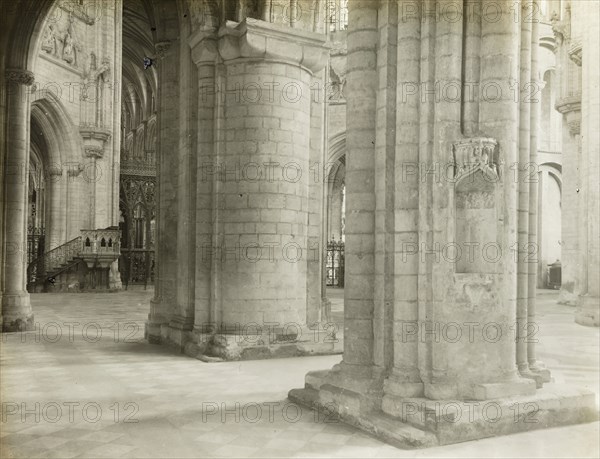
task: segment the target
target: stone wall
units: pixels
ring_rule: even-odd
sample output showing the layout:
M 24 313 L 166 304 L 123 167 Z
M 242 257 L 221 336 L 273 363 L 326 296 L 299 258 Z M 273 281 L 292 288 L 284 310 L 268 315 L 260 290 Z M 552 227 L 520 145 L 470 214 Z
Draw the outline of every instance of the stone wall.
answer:
M 119 2 L 103 2 L 102 7 L 78 9 L 73 2 L 57 2 L 44 23 L 35 72 L 36 83 L 31 98 L 32 106 L 42 106 L 42 116 L 48 116 L 47 125 L 53 132 L 44 133 L 50 138 L 56 135 L 56 142 L 48 146 L 45 156 L 44 171 L 55 173 L 56 177 L 48 189 L 61 195 L 48 200 L 53 207 L 46 213 L 54 222 L 47 225 L 53 232 L 48 235 L 52 246 L 59 245 L 78 235 L 80 229 L 106 227 L 117 223 L 115 218 L 118 207 L 119 120 L 120 80 L 120 43 L 116 43 L 116 24 L 121 13 Z M 50 104 L 51 110 L 43 109 Z

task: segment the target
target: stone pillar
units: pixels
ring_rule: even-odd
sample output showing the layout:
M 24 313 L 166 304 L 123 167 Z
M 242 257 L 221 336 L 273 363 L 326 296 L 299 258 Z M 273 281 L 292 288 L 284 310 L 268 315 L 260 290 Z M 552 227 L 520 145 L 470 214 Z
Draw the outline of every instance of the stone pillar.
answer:
M 353 386 L 366 389 L 369 385 L 373 363 L 374 341 L 373 321 L 375 268 L 374 262 L 375 226 L 375 138 L 376 134 L 378 74 L 376 69 L 378 36 L 378 11 L 376 2 L 366 1 L 351 2 L 349 9 L 361 12 L 350 16 L 351 30 L 356 33 L 347 33 L 347 79 L 346 94 L 352 94 L 347 100 L 347 142 L 346 165 L 346 223 L 344 311 L 344 359 L 341 365 L 345 373 L 353 374 L 358 384 Z
M 178 164 L 171 155 L 177 151 L 179 142 L 178 107 L 179 97 L 178 74 L 178 57 L 177 46 L 169 41 L 162 41 L 155 45 L 159 60 L 159 85 L 157 105 L 157 178 L 156 252 L 155 257 L 157 267 L 154 298 L 150 301 L 150 311 L 146 325 L 145 335 L 151 343 L 160 343 L 163 338 L 161 329 L 166 326 L 173 317 L 176 304 L 177 252 L 177 179 Z
M 532 97 L 530 113 L 530 154 L 529 163 L 535 167 L 534 177 L 528 177 L 529 193 L 529 225 L 527 258 L 528 266 L 528 282 L 527 325 L 523 339 L 527 347 L 527 356 L 528 372 L 522 375 L 528 377 L 531 373 L 538 386 L 551 381 L 550 372 L 541 361 L 537 359 L 536 347 L 537 339 L 531 337 L 533 330 L 537 330 L 538 326 L 536 319 L 536 294 L 539 256 L 538 235 L 538 203 L 540 174 L 537 167 L 538 163 L 538 144 L 540 117 L 540 100 Z M 539 21 L 532 21 L 531 50 L 531 70 L 530 81 L 533 88 L 540 87 L 539 64 L 538 60 L 539 50 Z M 533 0 L 530 4 L 531 12 L 526 11 L 527 17 L 539 10 L 539 4 L 537 0 Z M 532 251 L 538 255 L 532 256 Z
M 196 223 L 196 202 L 197 136 L 203 136 L 205 131 L 201 130 L 197 131 L 196 113 L 199 108 L 197 100 L 197 87 L 196 67 L 191 57 L 191 50 L 187 43 L 181 43 L 179 53 L 179 78 L 181 89 L 188 97 L 182 96 L 179 103 L 179 124 L 180 134 L 177 154 L 178 158 L 177 185 L 178 189 L 177 210 L 177 265 L 178 263 L 176 297 L 177 313 L 169 325 L 181 331 L 170 337 L 183 347 L 183 334 L 192 330 L 194 325 L 195 303 L 195 278 L 196 236 L 194 228 Z
M 560 296 L 560 302 L 571 306 L 576 306 L 578 293 L 577 274 L 579 245 L 577 220 L 578 210 L 580 203 L 578 191 L 580 187 L 579 178 L 580 161 L 579 156 L 581 112 L 581 93 L 574 93 L 573 95 L 563 96 L 556 102 L 556 108 L 563 116 L 562 154 L 563 158 L 563 164 L 562 177 L 563 183 L 561 201 L 562 215 L 561 256 L 562 274 Z M 562 62 L 560 74 L 567 72 L 568 63 Z
M 464 24 L 443 15 L 452 9 L 452 0 L 423 4 L 423 10 L 416 9 L 415 2 L 351 2 L 348 41 L 348 117 L 347 168 L 348 212 L 344 360 L 329 371 L 308 372 L 304 388 L 290 391 L 290 399 L 327 412 L 397 445 L 430 446 L 489 436 L 489 418 L 485 408 L 491 403 L 498 407 L 495 432 L 509 433 L 531 428 L 515 422 L 510 407 L 516 402 L 537 406 L 538 427 L 584 421 L 597 417 L 593 393 L 557 387 L 536 394 L 536 382 L 517 372 L 514 326 L 517 315 L 517 262 L 513 251 L 518 241 L 519 210 L 530 200 L 528 187 L 519 208 L 519 190 L 514 168 L 518 163 L 520 137 L 527 146 L 537 143 L 529 131 L 530 113 L 524 121 L 523 135 L 519 136 L 519 104 L 514 100 L 520 73 L 520 21 L 515 21 L 514 3 L 510 0 L 481 2 L 481 27 L 469 31 L 481 30 L 479 59 L 473 59 L 476 47 L 464 41 Z M 482 90 L 476 107 L 461 102 L 464 75 L 474 75 L 462 68 L 461 50 L 466 48 L 470 63 L 480 68 L 478 85 Z M 522 350 L 523 368 L 537 363 L 526 345 Z M 534 319 L 527 314 L 528 293 L 524 293 L 522 324 Z M 520 218 L 529 225 L 529 214 L 525 211 Z M 528 287 L 527 269 L 520 280 Z M 522 150 L 529 163 L 530 149 Z M 527 231 L 521 241 L 529 241 Z
M 419 256 L 414 249 L 419 240 L 418 228 L 419 214 L 419 195 L 418 190 L 420 179 L 419 164 L 420 126 L 418 122 L 421 103 L 420 96 L 406 96 L 421 77 L 421 18 L 402 7 L 398 13 L 397 51 L 398 55 L 396 62 L 403 62 L 398 68 L 396 98 L 397 109 L 396 128 L 396 149 L 403 152 L 395 159 L 394 210 L 395 252 L 394 257 L 394 278 L 393 319 L 394 334 L 399 337 L 409 329 L 418 327 L 418 290 Z M 387 412 L 396 397 L 423 395 L 423 385 L 418 366 L 418 340 L 402 340 L 397 338 L 394 342 L 393 357 L 393 368 L 385 383 L 385 394 L 381 408 Z
M 327 221 L 324 215 L 324 201 L 326 182 L 321 176 L 327 155 L 326 134 L 327 136 L 326 98 L 325 91 L 318 91 L 325 88 L 328 74 L 327 66 L 312 74 L 310 85 L 311 96 L 310 104 L 309 176 L 308 207 L 308 221 L 306 226 L 307 244 L 307 252 L 304 258 L 307 265 L 307 289 L 306 324 L 313 329 L 319 327 L 324 328 L 328 325 L 321 325 L 329 321 L 328 310 L 323 311 L 322 297 L 326 296 L 323 288 L 324 268 L 326 252 L 326 240 L 322 240 L 322 233 Z M 326 333 L 330 332 L 334 335 L 333 340 L 338 339 L 338 330 L 332 329 L 326 329 Z
M 199 88 L 198 149 L 196 244 L 195 330 L 197 347 L 185 352 L 204 352 L 226 358 L 251 358 L 255 352 L 274 354 L 277 341 L 293 343 L 306 333 L 309 308 L 319 308 L 321 286 L 315 285 L 317 301 L 307 292 L 309 273 L 313 266 L 309 257 L 317 255 L 317 265 L 321 257 L 312 245 L 320 230 L 320 208 L 310 209 L 310 203 L 320 202 L 320 194 L 311 182 L 310 160 L 322 152 L 322 137 L 317 126 L 311 125 L 311 119 L 319 119 L 311 102 L 311 86 L 314 76 L 326 64 L 327 54 L 324 36 L 249 18 L 220 30 L 218 38 L 211 32 L 199 31 L 190 40 L 193 59 L 198 67 Z M 209 343 L 204 341 L 204 334 L 216 332 L 220 335 Z M 311 185 L 315 194 L 311 201 Z
M 6 163 L 3 180 L 4 192 L 4 200 L 2 212 L 2 221 L 6 226 L 2 243 L 4 255 L 2 271 L 2 296 L 1 323 L 3 332 L 13 332 L 33 329 L 33 315 L 29 294 L 26 290 L 27 246 L 27 203 L 29 152 L 29 87 L 35 82 L 33 73 L 25 70 L 17 69 L 8 69 L 4 77 L 7 108 L 5 120 L 7 124 L 4 131 L 6 135 L 4 150 L 6 154 Z
M 509 1 L 501 1 L 502 16 L 495 22 L 486 17 L 482 22 L 481 63 L 480 85 L 488 88 L 492 86 L 498 88 L 496 96 L 486 93 L 480 103 L 480 130 L 499 142 L 494 153 L 498 171 L 498 178 L 494 184 L 495 192 L 495 212 L 500 225 L 489 229 L 497 235 L 487 240 L 499 248 L 500 256 L 493 263 L 488 262 L 489 274 L 481 286 L 491 281 L 492 297 L 485 294 L 475 304 L 490 300 L 502 307 L 482 314 L 480 318 L 499 332 L 498 340 L 483 337 L 487 351 L 497 356 L 494 363 L 486 358 L 485 368 L 479 378 L 488 382 L 483 398 L 535 393 L 535 382 L 520 378 L 515 364 L 516 348 L 512 321 L 517 318 L 517 327 L 526 328 L 527 314 L 527 265 L 521 257 L 516 264 L 513 250 L 517 247 L 517 254 L 522 256 L 520 244 L 528 244 L 529 209 L 529 184 L 524 182 L 522 172 L 515 174 L 515 165 L 519 170 L 530 162 L 530 111 L 521 106 L 521 120 L 519 116 L 519 104 L 515 102 L 515 90 L 518 94 L 523 81 L 529 82 L 531 73 L 531 30 L 524 26 L 525 36 L 519 42 L 519 29 L 526 21 L 515 21 L 513 13 L 514 4 Z M 524 372 L 527 364 L 526 345 L 521 342 L 523 357 L 518 359 Z M 489 11 L 492 2 L 483 2 L 482 11 Z M 468 290 L 475 291 L 475 285 L 471 285 Z
M 516 339 L 516 358 L 517 368 L 520 374 L 525 377 L 531 377 L 528 367 L 526 338 L 528 329 L 527 325 L 528 307 L 529 300 L 528 293 L 529 258 L 531 254 L 529 249 L 530 201 L 530 184 L 531 144 L 530 130 L 531 124 L 531 101 L 524 97 L 519 97 L 519 142 L 518 162 L 513 169 L 516 173 L 509 178 L 516 178 L 518 191 L 518 217 L 517 221 L 518 233 L 516 254 L 517 260 Z M 532 73 L 531 63 L 532 53 L 532 21 L 523 20 L 520 24 L 521 31 L 520 40 L 520 77 L 517 81 L 520 96 L 522 95 L 520 89 L 531 81 Z M 522 14 L 531 14 L 532 8 L 532 0 L 526 0 L 522 2 Z
M 563 183 L 561 200 L 562 206 L 562 238 L 561 253 L 562 277 L 559 303 L 576 306 L 580 287 L 577 281 L 579 260 L 578 255 L 580 248 L 578 218 L 581 202 L 579 191 L 581 187 L 580 178 L 580 164 L 581 86 L 581 71 L 575 63 L 569 57 L 569 49 L 571 45 L 571 4 L 566 4 L 561 21 L 553 21 L 553 30 L 557 41 L 556 60 L 556 74 L 559 78 L 558 85 L 558 97 L 555 107 L 563 116 L 562 155 L 562 177 Z
M 213 253 L 213 210 L 216 214 L 217 209 L 213 209 L 213 194 L 216 184 L 214 179 L 216 166 L 215 130 L 216 74 L 217 41 L 211 32 L 200 31 L 190 39 L 189 43 L 192 50 L 192 58 L 197 67 L 198 85 L 198 112 L 197 119 L 199 135 L 197 141 L 196 208 L 195 235 L 196 241 L 195 274 L 195 302 L 194 329 L 196 337 L 207 334 L 212 330 L 204 324 L 217 320 L 215 306 L 219 298 L 211 298 L 212 288 L 212 279 L 211 275 L 216 258 Z
M 575 322 L 583 325 L 600 326 L 600 234 L 600 195 L 598 181 L 600 174 L 600 132 L 598 128 L 600 121 L 600 91 L 598 83 L 600 79 L 600 64 L 597 57 L 600 28 L 598 23 L 599 7 L 598 2 L 587 2 L 578 5 L 581 23 L 584 24 L 581 42 L 572 45 L 570 51 L 571 57 L 582 69 L 581 126 L 581 164 L 585 166 L 580 169 L 582 211 L 578 223 L 580 234 L 580 264 L 579 280 L 580 286 Z

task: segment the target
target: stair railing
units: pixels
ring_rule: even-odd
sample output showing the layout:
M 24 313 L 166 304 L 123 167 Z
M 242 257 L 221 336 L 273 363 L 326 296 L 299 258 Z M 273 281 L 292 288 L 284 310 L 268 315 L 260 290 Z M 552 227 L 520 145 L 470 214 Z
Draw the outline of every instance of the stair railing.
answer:
M 45 253 L 41 256 L 33 260 L 27 267 L 27 278 L 28 284 L 35 283 L 38 279 L 46 277 L 48 273 L 58 270 L 62 265 L 66 265 L 76 257 L 77 257 L 81 249 L 81 235 Z

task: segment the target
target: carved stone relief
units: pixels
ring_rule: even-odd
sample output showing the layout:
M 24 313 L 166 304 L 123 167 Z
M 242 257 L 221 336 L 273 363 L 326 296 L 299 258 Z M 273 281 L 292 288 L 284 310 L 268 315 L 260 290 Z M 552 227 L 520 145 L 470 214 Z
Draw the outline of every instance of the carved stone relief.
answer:
M 59 24 L 61 17 L 57 20 L 47 24 L 42 37 L 41 48 L 43 54 L 47 55 L 66 63 L 73 67 L 80 67 L 82 59 L 80 55 L 83 49 L 74 26 L 75 19 L 70 12 L 68 17 Z

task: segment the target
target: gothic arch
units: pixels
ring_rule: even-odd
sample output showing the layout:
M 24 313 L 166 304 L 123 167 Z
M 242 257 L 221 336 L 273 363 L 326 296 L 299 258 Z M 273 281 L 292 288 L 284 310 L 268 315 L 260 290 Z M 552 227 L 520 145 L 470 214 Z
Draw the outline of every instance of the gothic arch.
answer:
M 79 193 L 82 185 L 78 180 L 68 184 L 66 178 L 69 173 L 69 159 L 80 158 L 80 168 L 84 160 L 82 154 L 84 150 L 82 138 L 58 97 L 50 91 L 45 91 L 42 95 L 35 94 L 31 107 L 31 118 L 42 130 L 47 143 L 48 150 L 45 159 L 46 174 L 53 174 L 53 178 L 49 181 L 48 198 L 47 203 L 48 227 L 47 248 L 51 248 L 64 242 L 68 239 L 74 237 L 84 225 L 83 213 L 79 212 L 69 215 L 66 219 L 57 217 L 64 202 L 64 198 L 58 198 L 66 193 L 66 186 L 70 193 Z
M 19 69 L 33 71 L 37 57 L 37 52 L 40 36 L 45 22 L 52 8 L 56 4 L 56 0 L 14 0 L 4 11 L 5 20 L 8 22 L 8 17 L 12 15 L 19 15 L 19 21 L 9 21 L 15 26 L 7 33 L 2 35 L 2 55 L 4 56 L 3 63 L 6 69 Z M 8 27 L 4 21 L 3 27 Z
M 63 151 L 83 152 L 83 145 L 80 135 L 70 117 L 64 108 L 63 104 L 55 94 L 49 91 L 45 91 L 41 96 L 36 92 L 33 96 L 31 106 L 31 115 L 40 125 L 44 130 L 44 134 L 51 142 L 48 160 L 50 165 L 61 165 L 64 161 L 62 154 Z

